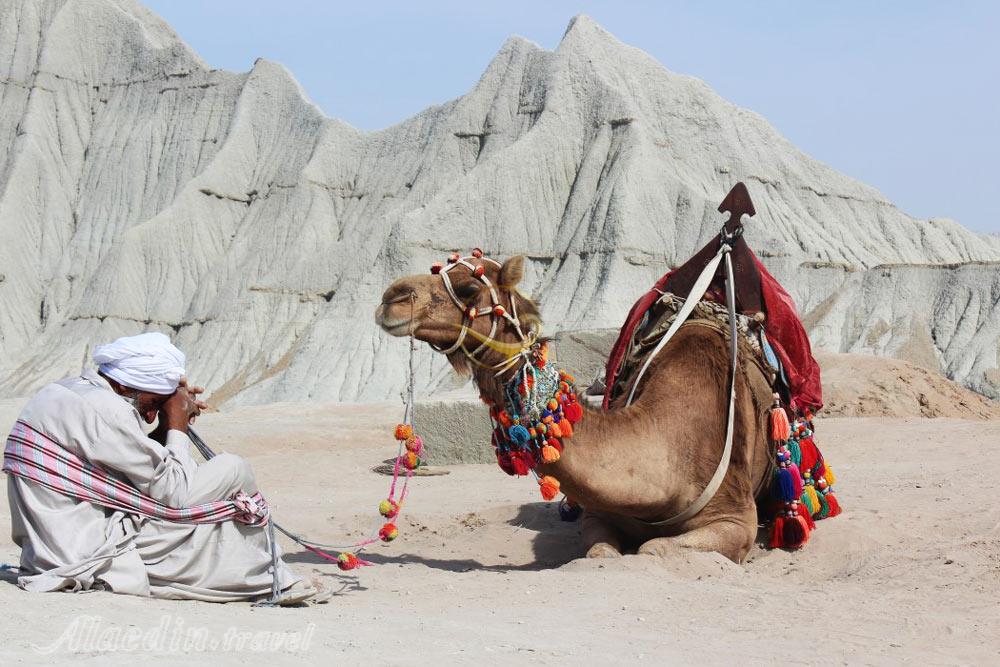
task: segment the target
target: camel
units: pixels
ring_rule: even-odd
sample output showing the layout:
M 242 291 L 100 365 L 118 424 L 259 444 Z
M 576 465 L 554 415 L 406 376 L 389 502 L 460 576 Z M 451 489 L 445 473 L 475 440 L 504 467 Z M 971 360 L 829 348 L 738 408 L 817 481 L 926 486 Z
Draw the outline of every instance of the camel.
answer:
M 708 484 L 719 463 L 724 444 L 729 393 L 729 355 L 727 337 L 715 329 L 686 323 L 650 365 L 634 403 L 626 407 L 619 401 L 603 412 L 584 405 L 584 413 L 557 461 L 539 464 L 537 473 L 558 479 L 561 490 L 584 508 L 582 532 L 588 558 L 612 558 L 633 550 L 666 558 L 688 550 L 715 552 L 741 564 L 755 541 L 758 526 L 757 499 L 768 489 L 773 458 L 768 432 L 768 410 L 772 402 L 772 390 L 763 368 L 742 350 L 735 385 L 735 434 L 730 466 L 718 491 L 701 511 L 676 526 L 652 525 L 688 509 Z M 438 267 L 429 275 L 413 275 L 398 279 L 384 293 L 375 315 L 376 323 L 392 336 L 412 336 L 445 353 L 455 370 L 471 374 L 481 396 L 488 404 L 503 405 L 505 384 L 530 357 L 516 352 L 543 344 L 525 331 L 542 329 L 538 306 L 516 288 L 524 274 L 524 256 L 514 256 L 501 264 L 476 253 L 449 272 L 450 291 Z M 514 313 L 517 317 L 468 317 L 470 311 L 459 309 L 456 300 L 482 312 Z M 488 337 L 495 326 L 492 339 L 501 344 L 485 346 L 476 359 L 470 359 L 469 350 Z

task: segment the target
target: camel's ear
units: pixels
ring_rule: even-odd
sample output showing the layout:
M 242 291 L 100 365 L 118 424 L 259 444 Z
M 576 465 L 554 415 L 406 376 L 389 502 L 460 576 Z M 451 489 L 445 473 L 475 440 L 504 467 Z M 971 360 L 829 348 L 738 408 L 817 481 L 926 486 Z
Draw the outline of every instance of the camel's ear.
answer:
M 521 254 L 508 259 L 501 267 L 499 277 L 499 284 L 502 288 L 511 289 L 520 283 L 524 276 L 524 266 L 525 258 Z

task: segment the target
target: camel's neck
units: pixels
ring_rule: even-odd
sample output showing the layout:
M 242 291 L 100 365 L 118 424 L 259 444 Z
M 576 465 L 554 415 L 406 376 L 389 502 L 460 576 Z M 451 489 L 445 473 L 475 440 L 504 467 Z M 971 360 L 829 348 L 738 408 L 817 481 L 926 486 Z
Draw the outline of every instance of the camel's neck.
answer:
M 647 442 L 656 429 L 653 417 L 643 406 L 637 405 L 625 410 L 606 412 L 586 408 L 583 417 L 575 426 L 573 435 L 563 441 L 564 449 L 558 461 L 538 466 L 538 473 L 558 478 L 564 494 L 593 510 L 628 511 L 631 515 L 653 517 L 665 506 L 671 506 L 677 491 L 665 483 L 662 474 L 650 475 L 651 470 L 684 469 L 683 455 L 672 447 L 657 447 L 655 466 L 643 459 L 650 455 Z M 527 361 L 522 361 L 498 379 L 490 369 L 476 367 L 472 372 L 481 397 L 487 402 L 500 408 L 506 408 L 505 383 L 518 374 Z M 586 405 L 585 396 L 579 395 L 580 403 Z

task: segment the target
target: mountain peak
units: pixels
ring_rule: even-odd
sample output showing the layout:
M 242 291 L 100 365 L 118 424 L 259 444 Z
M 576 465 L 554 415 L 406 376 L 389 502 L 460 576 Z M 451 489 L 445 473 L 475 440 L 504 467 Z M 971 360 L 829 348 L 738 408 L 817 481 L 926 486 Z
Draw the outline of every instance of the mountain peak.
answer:
M 580 14 L 573 17 L 569 22 L 561 40 L 558 50 L 562 51 L 565 47 L 592 47 L 598 44 L 610 47 L 621 47 L 626 46 L 587 14 Z
M 0 228 L 0 313 L 0 393 L 20 396 L 43 383 L 80 370 L 81 353 L 108 339 L 153 328 L 171 333 L 188 352 L 191 372 L 212 391 L 244 403 L 283 400 L 382 400 L 400 390 L 406 348 L 380 334 L 369 319 L 386 284 L 454 249 L 481 246 L 497 258 L 528 252 L 525 289 L 539 296 L 545 318 L 558 329 L 615 328 L 640 290 L 702 246 L 719 229 L 718 201 L 738 181 L 745 181 L 760 212 L 746 234 L 798 302 L 817 347 L 920 358 L 984 393 L 1000 397 L 995 348 L 1000 329 L 1000 310 L 968 305 L 993 303 L 1000 288 L 1000 240 L 974 236 L 956 224 L 919 224 L 856 182 L 801 153 L 767 124 L 620 41 L 584 14 L 571 20 L 557 50 L 548 52 L 522 38 L 510 38 L 470 92 L 375 134 L 343 130 L 311 107 L 289 71 L 262 58 L 247 75 L 206 69 L 167 24 L 131 0 L 0 0 L 0 132 Z M 439 386 L 448 362 L 421 349 L 422 392 Z

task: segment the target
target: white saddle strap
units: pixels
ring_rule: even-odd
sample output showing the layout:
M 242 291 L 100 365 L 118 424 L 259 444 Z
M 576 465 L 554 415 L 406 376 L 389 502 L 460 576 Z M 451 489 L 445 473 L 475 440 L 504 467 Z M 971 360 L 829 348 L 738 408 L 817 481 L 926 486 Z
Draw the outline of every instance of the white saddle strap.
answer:
M 726 276 L 726 294 L 728 313 L 730 324 L 730 358 L 731 362 L 730 385 L 726 434 L 723 454 L 715 472 L 708 484 L 696 500 L 685 510 L 664 520 L 642 522 L 648 525 L 661 526 L 674 525 L 684 522 L 698 514 L 711 500 L 719 489 L 727 473 L 731 458 L 734 430 L 735 394 L 735 378 L 737 371 L 737 355 L 738 347 L 735 300 L 734 277 L 729 245 L 723 242 L 718 252 L 704 269 L 695 283 L 682 308 L 667 332 L 648 357 L 633 384 L 626 405 L 630 405 L 641 378 L 656 354 L 661 350 L 688 318 L 696 305 L 704 295 L 721 260 L 725 256 Z

